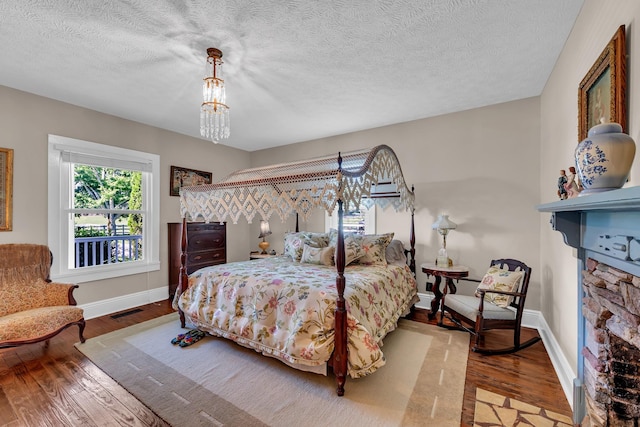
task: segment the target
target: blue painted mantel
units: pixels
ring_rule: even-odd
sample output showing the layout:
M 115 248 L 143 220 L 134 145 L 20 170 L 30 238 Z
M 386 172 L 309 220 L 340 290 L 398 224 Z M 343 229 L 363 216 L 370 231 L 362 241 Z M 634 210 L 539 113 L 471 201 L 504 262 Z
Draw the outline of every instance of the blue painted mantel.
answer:
M 574 422 L 580 422 L 584 414 L 584 360 L 581 352 L 585 344 L 585 321 L 582 309 L 582 300 L 584 295 L 581 272 L 585 269 L 586 261 L 590 258 L 640 277 L 640 186 L 609 191 L 538 205 L 537 211 L 551 213 L 551 227 L 563 235 L 565 244 L 577 249 L 578 263 L 577 267 L 578 305 L 578 376 L 573 383 L 573 400 Z
M 551 222 L 553 229 L 562 233 L 565 243 L 574 248 L 587 250 L 615 259 L 610 261 L 617 265 L 623 262 L 619 267 L 634 274 L 640 266 L 640 187 L 637 186 L 588 195 L 536 206 L 538 211 L 552 213 Z

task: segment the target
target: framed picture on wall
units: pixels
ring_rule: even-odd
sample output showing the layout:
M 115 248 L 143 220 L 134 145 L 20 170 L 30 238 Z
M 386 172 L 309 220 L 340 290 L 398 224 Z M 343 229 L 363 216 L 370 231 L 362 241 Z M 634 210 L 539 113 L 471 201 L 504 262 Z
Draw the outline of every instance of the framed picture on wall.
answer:
M 174 166 L 171 166 L 170 196 L 179 196 L 180 188 L 184 186 L 190 186 L 206 184 L 212 184 L 212 172 L 207 172 Z
M 13 187 L 13 149 L 4 148 L 0 148 L 0 231 L 12 231 L 12 205 Z
M 579 123 L 578 136 L 579 142 L 586 138 L 590 128 L 602 122 L 616 122 L 622 126 L 623 132 L 627 132 L 626 115 L 626 53 L 625 26 L 621 25 L 615 34 L 581 82 L 579 87 L 578 98 Z

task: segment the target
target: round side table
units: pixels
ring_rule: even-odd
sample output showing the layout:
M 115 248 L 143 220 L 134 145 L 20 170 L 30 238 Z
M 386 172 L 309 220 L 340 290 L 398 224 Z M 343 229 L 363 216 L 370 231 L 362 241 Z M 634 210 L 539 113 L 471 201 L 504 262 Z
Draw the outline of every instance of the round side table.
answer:
M 427 317 L 431 320 L 434 318 L 438 310 L 443 294 L 439 287 L 443 278 L 445 278 L 445 284 L 448 288 L 448 293 L 456 293 L 457 289 L 454 283 L 454 280 L 467 277 L 469 273 L 469 268 L 461 265 L 456 265 L 449 267 L 440 267 L 433 263 L 425 263 L 420 265 L 422 270 L 428 276 L 434 276 L 435 281 L 429 290 L 429 284 L 427 284 L 427 291 L 433 292 L 434 296 L 433 300 L 431 302 L 431 311 Z

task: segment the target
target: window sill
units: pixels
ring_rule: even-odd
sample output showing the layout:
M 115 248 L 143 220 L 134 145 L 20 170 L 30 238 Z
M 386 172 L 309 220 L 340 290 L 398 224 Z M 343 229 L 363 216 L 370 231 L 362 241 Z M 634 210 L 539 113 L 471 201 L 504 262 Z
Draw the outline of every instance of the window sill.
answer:
M 153 261 L 148 263 L 131 263 L 131 265 L 119 265 L 92 267 L 87 267 L 66 273 L 56 275 L 52 275 L 51 279 L 56 282 L 67 283 L 82 283 L 136 274 L 144 273 L 152 271 L 156 271 L 160 269 L 160 261 Z

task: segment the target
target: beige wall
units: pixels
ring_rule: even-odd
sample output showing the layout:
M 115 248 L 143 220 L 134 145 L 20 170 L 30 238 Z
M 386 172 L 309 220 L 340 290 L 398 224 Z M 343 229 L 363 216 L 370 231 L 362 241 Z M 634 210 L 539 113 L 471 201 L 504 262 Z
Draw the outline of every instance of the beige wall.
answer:
M 540 216 L 534 208 L 539 199 L 539 124 L 540 105 L 537 97 L 462 112 L 281 147 L 253 152 L 251 156 L 252 167 L 289 161 L 386 144 L 392 147 L 400 160 L 406 181 L 416 188 L 416 258 L 418 264 L 434 260 L 440 243 L 438 234 L 430 228 L 439 213 L 447 213 L 458 226 L 448 237 L 448 251 L 455 262 L 471 267 L 471 276 L 478 278 L 484 274 L 491 259 L 505 257 L 521 259 L 534 268 L 528 308 L 540 310 L 539 271 L 539 231 Z M 408 242 L 410 214 L 377 210 L 377 232 L 395 231 L 398 237 Z M 295 219 L 289 219 L 284 225 L 276 217 L 270 221 L 274 234 L 268 238 L 275 249 L 281 252 L 284 232 L 295 227 Z M 318 214 L 307 224 L 301 223 L 301 229 L 321 231 L 324 224 L 322 215 Z M 418 279 L 421 292 L 425 290 L 426 276 L 419 271 Z M 258 227 L 254 225 L 250 234 L 258 236 Z M 467 293 L 474 288 L 469 283 Z
M 14 172 L 13 231 L 0 233 L 0 243 L 12 243 L 23 242 L 47 244 L 47 154 L 48 134 L 52 134 L 158 154 L 161 160 L 160 271 L 82 284 L 75 294 L 79 303 L 84 304 L 149 290 L 168 285 L 167 246 L 167 223 L 180 221 L 179 198 L 169 196 L 169 182 L 170 166 L 174 165 L 213 172 L 214 179 L 220 179 L 235 169 L 248 167 L 250 159 L 248 152 L 231 148 L 152 127 L 0 86 L 0 111 L 1 147 L 14 149 Z M 229 260 L 246 259 L 249 248 L 248 226 L 244 224 L 228 226 L 229 243 L 228 243 Z M 194 126 L 198 125 L 197 114 L 194 118 Z
M 579 84 L 620 25 L 626 25 L 628 62 L 627 67 L 628 107 L 627 116 L 629 133 L 636 142 L 640 141 L 640 98 L 638 88 L 640 84 L 640 31 L 637 21 L 640 17 L 640 3 L 636 0 L 586 0 L 569 38 L 541 97 L 541 139 L 540 182 L 541 204 L 557 200 L 555 194 L 558 171 L 574 164 L 574 152 L 577 142 L 577 96 Z M 551 230 L 549 223 L 550 214 L 541 214 L 540 229 L 540 257 L 542 277 L 542 312 L 573 369 L 577 371 L 577 320 L 578 300 L 577 277 L 578 268 L 575 251 L 565 245 L 560 234 Z M 627 187 L 640 185 L 640 169 L 637 165 L 640 154 L 638 149 Z

